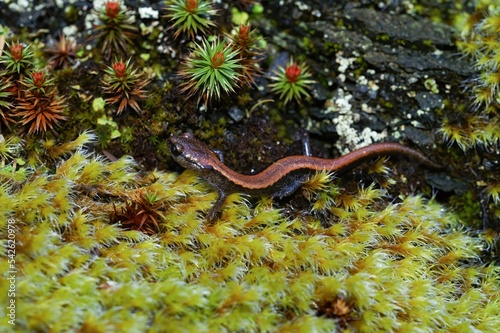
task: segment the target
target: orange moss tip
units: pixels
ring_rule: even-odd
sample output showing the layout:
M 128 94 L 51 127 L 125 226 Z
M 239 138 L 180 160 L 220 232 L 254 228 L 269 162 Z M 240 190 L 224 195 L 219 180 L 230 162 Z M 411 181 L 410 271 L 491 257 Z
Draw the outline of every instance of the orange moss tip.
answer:
M 353 311 L 353 302 L 345 300 L 343 297 L 336 296 L 332 299 L 326 299 L 319 302 L 317 311 L 319 316 L 326 316 L 324 317 L 335 319 L 339 321 L 342 327 L 347 328 L 349 322 L 356 319 L 356 315 Z
M 9 49 L 7 50 L 3 50 L 3 53 L 0 57 L 0 63 L 3 63 L 5 67 L 5 72 L 8 74 L 18 74 L 16 75 L 24 74 L 28 70 L 34 66 L 34 52 L 32 48 L 32 44 L 25 45 L 17 41 L 18 42 L 6 43 Z
M 204 38 L 200 44 L 195 43 L 190 55 L 184 60 L 182 67 L 178 74 L 186 81 L 181 84 L 181 91 L 189 96 L 199 93 L 205 100 L 206 105 L 211 100 L 215 98 L 220 99 L 221 95 L 235 92 L 241 78 L 240 70 L 242 66 L 238 57 L 238 51 L 224 40 L 217 38 L 210 42 Z
M 94 27 L 92 35 L 88 37 L 89 41 L 96 39 L 102 44 L 101 53 L 108 59 L 114 54 L 124 55 L 129 53 L 129 48 L 134 48 L 134 39 L 137 35 L 138 28 L 134 24 L 134 17 L 130 11 L 123 7 L 120 1 L 107 1 L 102 8 L 97 11 L 97 14 L 101 23 Z
M 285 106 L 289 102 L 293 100 L 300 103 L 303 97 L 309 98 L 310 96 L 308 91 L 310 87 L 315 81 L 311 79 L 312 75 L 308 66 L 304 63 L 298 63 L 294 61 L 292 57 L 291 57 L 285 67 L 279 66 L 269 78 L 272 82 L 269 86 L 274 93 L 278 94 L 280 99 L 284 102 Z
M 45 132 L 49 129 L 53 130 L 54 126 L 58 125 L 61 120 L 66 120 L 66 117 L 62 114 L 67 106 L 64 98 L 53 93 L 48 96 L 40 97 L 31 97 L 19 102 L 18 103 L 18 110 L 15 115 L 22 118 L 18 121 L 22 125 L 29 125 L 28 134 L 40 133 Z
M 161 231 L 161 224 L 165 218 L 163 211 L 164 203 L 156 194 L 152 194 L 142 191 L 134 194 L 134 196 L 131 201 L 126 200 L 125 206 L 121 208 L 121 212 L 117 210 L 115 205 L 113 203 L 113 211 L 110 215 L 110 223 L 119 225 L 126 229 L 133 230 L 138 230 L 148 234 L 155 234 Z
M 126 62 L 116 59 L 111 66 L 107 66 L 104 71 L 105 73 L 103 80 L 101 81 L 103 90 L 105 94 L 110 95 L 105 101 L 106 104 L 119 104 L 116 113 L 120 114 L 128 107 L 130 107 L 139 114 L 144 113 L 139 104 L 139 102 L 147 97 L 147 90 L 144 88 L 152 81 L 142 73 L 138 73 L 138 69 L 131 63 L 131 57 Z
M 173 0 L 168 2 L 165 8 L 167 12 L 166 16 L 172 23 L 171 29 L 175 29 L 174 38 L 177 38 L 183 34 L 187 35 L 189 39 L 194 39 L 196 35 L 201 34 L 203 35 L 207 33 L 211 27 L 215 26 L 215 23 L 209 17 L 217 15 L 217 10 L 213 9 L 212 1 L 208 0 Z
M 49 54 L 48 62 L 51 68 L 56 69 L 65 68 L 76 63 L 76 53 L 78 49 L 78 46 L 74 38 L 66 37 L 63 33 L 59 33 L 59 39 L 57 42 L 54 38 L 50 38 L 50 45 L 45 49 L 45 53 Z

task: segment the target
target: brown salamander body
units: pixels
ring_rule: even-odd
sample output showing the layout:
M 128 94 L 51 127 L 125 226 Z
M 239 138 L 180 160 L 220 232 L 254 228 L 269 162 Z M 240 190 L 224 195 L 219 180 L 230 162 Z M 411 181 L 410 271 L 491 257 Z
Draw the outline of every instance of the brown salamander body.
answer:
M 376 143 L 334 159 L 326 159 L 309 156 L 291 156 L 280 159 L 258 174 L 252 175 L 244 175 L 236 172 L 226 166 L 215 152 L 198 140 L 190 132 L 170 137 L 167 143 L 171 154 L 175 161 L 184 167 L 195 171 L 219 192 L 219 197 L 207 215 L 207 220 L 213 220 L 221 208 L 228 194 L 236 192 L 258 195 L 266 194 L 275 197 L 285 197 L 297 190 L 307 178 L 308 172 L 323 170 L 339 172 L 344 172 L 351 169 L 369 159 L 385 155 L 393 155 L 402 156 L 413 160 L 431 169 L 441 169 L 441 166 L 431 161 L 421 153 L 397 143 Z

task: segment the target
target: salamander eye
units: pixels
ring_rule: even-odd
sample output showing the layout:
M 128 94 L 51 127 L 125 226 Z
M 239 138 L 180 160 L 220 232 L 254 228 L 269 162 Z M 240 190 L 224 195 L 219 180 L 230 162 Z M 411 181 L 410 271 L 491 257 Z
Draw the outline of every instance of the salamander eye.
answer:
M 180 156 L 183 152 L 182 146 L 175 143 L 169 140 L 168 143 L 168 148 L 172 156 L 173 155 L 175 157 Z

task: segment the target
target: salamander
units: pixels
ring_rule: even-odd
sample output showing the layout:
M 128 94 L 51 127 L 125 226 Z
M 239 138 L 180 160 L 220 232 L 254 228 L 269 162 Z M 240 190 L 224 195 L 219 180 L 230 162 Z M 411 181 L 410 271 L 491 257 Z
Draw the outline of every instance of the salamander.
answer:
M 342 156 L 332 159 L 326 159 L 305 155 L 289 156 L 278 160 L 258 174 L 250 175 L 241 174 L 224 165 L 222 156 L 197 139 L 190 133 L 182 133 L 184 134 L 171 136 L 167 142 L 168 148 L 173 159 L 182 166 L 195 171 L 213 187 L 220 195 L 206 216 L 209 221 L 214 220 L 224 203 L 228 194 L 237 192 L 253 195 L 268 195 L 281 198 L 292 194 L 307 180 L 308 174 L 312 171 L 328 170 L 338 173 L 347 171 L 370 159 L 381 156 L 388 155 L 402 156 L 421 164 L 428 168 L 437 170 L 442 169 L 441 165 L 436 164 L 419 152 L 397 143 L 375 143 Z

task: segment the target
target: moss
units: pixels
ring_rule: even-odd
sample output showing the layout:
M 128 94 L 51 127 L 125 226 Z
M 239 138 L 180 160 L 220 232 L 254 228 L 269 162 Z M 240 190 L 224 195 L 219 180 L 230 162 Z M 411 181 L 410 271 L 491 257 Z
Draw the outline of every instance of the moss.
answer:
M 317 52 L 316 46 L 315 45 L 313 41 L 308 37 L 304 37 L 302 40 L 302 46 L 307 53 L 312 53 Z
M 483 221 L 480 220 L 478 213 L 481 209 L 480 203 L 477 199 L 477 195 L 472 191 L 469 191 L 464 194 L 458 195 L 453 196 L 450 200 L 450 204 L 456 207 L 460 207 L 456 214 L 463 221 L 467 221 L 466 223 L 471 226 L 478 228 L 482 226 Z
M 471 58 L 477 71 L 476 78 L 468 83 L 472 96 L 473 102 L 466 120 L 458 122 L 455 128 L 447 126 L 447 122 L 442 126 L 442 131 L 446 138 L 453 142 L 457 142 L 462 149 L 466 150 L 478 145 L 489 147 L 497 146 L 500 139 L 500 126 L 498 118 L 498 103 L 497 98 L 499 91 L 500 77 L 497 70 L 499 63 L 497 52 L 498 48 L 498 27 L 500 20 L 498 16 L 499 4 L 494 1 L 478 1 L 474 12 L 459 20 L 462 38 L 457 41 L 457 45 L 464 55 Z
M 387 42 L 392 38 L 389 35 L 385 34 L 381 34 L 376 36 L 376 40 L 379 40 L 383 42 Z
M 329 41 L 325 41 L 325 42 L 323 45 L 323 52 L 325 55 L 326 56 L 333 55 L 342 50 L 342 45 L 341 45 L 337 43 L 333 43 Z
M 15 220 L 16 316 L 16 326 L 10 326 L 3 306 L 0 328 L 18 331 L 126 331 L 130 332 L 157 331 L 307 331 L 330 332 L 346 327 L 361 332 L 419 328 L 434 331 L 476 330 L 493 333 L 500 323 L 498 316 L 500 288 L 498 267 L 482 264 L 479 251 L 488 247 L 488 239 L 466 233 L 455 216 L 437 203 L 418 196 L 410 196 L 389 204 L 384 203 L 385 191 L 372 186 L 350 193 L 340 190 L 328 174 L 319 174 L 305 184 L 304 193 L 312 208 L 292 217 L 274 207 L 271 200 L 265 198 L 250 206 L 247 199 L 237 194 L 230 195 L 218 223 L 207 225 L 201 212 L 210 207 L 216 195 L 199 182 L 195 174 L 189 171 L 179 174 L 156 171 L 138 174 L 133 159 L 123 158 L 111 163 L 85 152 L 84 146 L 94 138 L 85 133 L 71 143 L 52 151 L 53 161 L 24 169 L 24 176 L 20 178 L 11 173 L 23 149 L 12 148 L 0 173 L 0 230 L 5 241 L 8 221 Z M 129 200 L 145 193 L 155 212 L 159 231 L 150 235 L 108 221 L 115 205 L 119 209 Z M 325 311 L 325 306 L 344 299 L 345 312 Z M 0 296 L 7 305 L 7 286 L 2 284 Z M 1 255 L 0 265 L 7 273 L 8 257 Z M 5 141 L 19 146 L 19 140 L 9 138 Z

